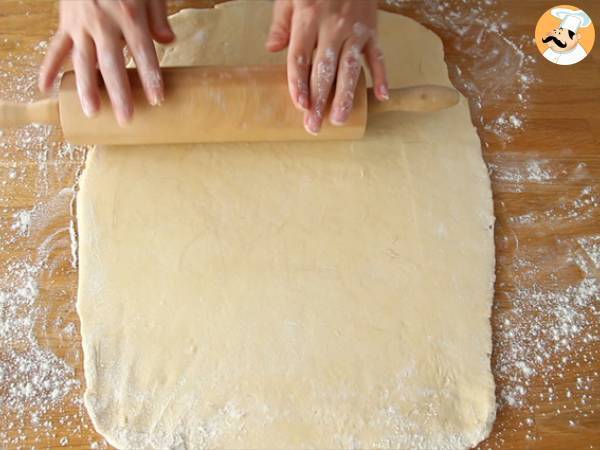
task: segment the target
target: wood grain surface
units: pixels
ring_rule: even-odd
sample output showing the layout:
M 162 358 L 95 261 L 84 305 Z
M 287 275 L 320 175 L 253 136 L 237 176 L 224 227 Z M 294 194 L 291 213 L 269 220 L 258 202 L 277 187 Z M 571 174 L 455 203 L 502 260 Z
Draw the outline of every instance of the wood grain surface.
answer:
M 525 123 L 508 141 L 478 126 L 483 143 L 484 157 L 491 168 L 496 212 L 497 276 L 493 324 L 495 341 L 494 368 L 502 350 L 499 342 L 504 314 L 515 310 L 515 293 L 527 283 L 559 292 L 580 281 L 584 275 L 580 270 L 558 264 L 565 257 L 562 242 L 583 237 L 600 236 L 600 209 L 591 208 L 583 219 L 559 224 L 549 221 L 544 226 L 516 227 L 513 218 L 528 214 L 542 214 L 551 207 L 577 201 L 586 187 L 597 194 L 600 187 L 600 42 L 583 63 L 570 67 L 559 67 L 546 62 L 532 46 L 537 82 L 531 86 Z M 600 448 L 600 341 L 577 339 L 572 351 L 559 376 L 553 376 L 552 370 L 530 377 L 524 407 L 501 407 L 491 437 L 479 448 L 526 449 L 550 449 L 559 450 Z M 38 162 L 28 154 L 14 153 L 9 149 L 0 154 L 0 180 L 5 179 L 6 168 L 17 168 L 24 174 L 21 182 L 14 185 L 0 201 L 0 223 L 11 223 L 15 212 L 44 202 L 54 204 L 56 212 L 45 227 L 45 233 L 57 232 L 62 242 L 50 257 L 54 265 L 40 281 L 39 301 L 46 305 L 47 312 L 54 321 L 78 323 L 73 304 L 76 297 L 77 271 L 71 266 L 68 229 L 71 218 L 69 200 L 61 200 L 61 189 L 74 185 L 83 158 L 59 158 L 61 136 L 55 132 L 47 157 L 49 168 L 45 188 L 37 180 Z M 28 51 L 40 41 L 47 40 L 57 23 L 57 2 L 50 0 L 0 0 L 0 62 L 3 72 L 14 77 L 22 76 L 20 64 L 8 65 L 9 57 Z M 102 441 L 79 406 L 57 405 L 46 414 L 56 428 L 49 433 L 36 428 L 16 430 L 8 414 L 0 418 L 0 431 L 9 436 L 22 436 L 19 443 L 0 442 L 0 448 L 90 448 L 91 442 Z M 499 0 L 488 7 L 510 13 L 506 20 L 511 24 L 505 34 L 516 37 L 532 36 L 538 17 L 555 3 L 542 0 Z M 83 374 L 79 334 L 64 336 L 51 327 L 38 331 L 38 339 L 74 368 L 81 385 L 71 394 L 77 399 L 83 394 Z M 41 236 L 22 245 L 2 245 L 0 267 L 5 267 L 10 260 L 34 254 L 43 241 Z M 501 173 L 526 173 L 532 160 L 543 160 L 545 169 L 564 175 L 519 183 Z M 564 397 L 547 396 L 549 382 L 555 392 L 561 392 L 577 384 L 581 377 L 591 380 L 587 393 L 589 401 L 578 405 Z M 459 61 L 464 72 L 479 61 L 470 61 L 452 45 L 455 36 L 433 27 L 443 38 L 449 64 Z M 490 121 L 520 101 L 514 94 L 482 107 L 483 118 Z M 219 2 L 211 0 L 182 0 L 169 3 L 170 12 L 186 7 L 207 7 Z M 600 1 L 580 0 L 576 3 L 600 23 Z M 536 269 L 529 279 L 523 276 L 524 268 L 515 263 L 517 253 L 526 260 L 536 262 Z M 419 19 L 418 6 L 381 6 L 386 9 L 397 10 Z M 500 400 L 506 380 L 497 375 L 497 395 Z M 600 332 L 597 317 L 592 319 L 590 333 L 598 336 Z M 536 318 L 525 315 L 514 319 L 525 323 Z M 73 425 L 72 420 L 81 421 L 78 433 L 72 433 Z M 586 167 L 582 173 L 577 172 L 577 167 Z

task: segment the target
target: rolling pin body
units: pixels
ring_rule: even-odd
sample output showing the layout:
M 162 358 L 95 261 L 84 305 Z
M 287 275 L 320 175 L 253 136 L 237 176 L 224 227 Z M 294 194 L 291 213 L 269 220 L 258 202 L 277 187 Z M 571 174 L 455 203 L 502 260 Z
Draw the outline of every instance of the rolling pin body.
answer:
M 149 105 L 145 98 L 142 86 L 135 70 L 128 71 L 132 89 L 135 110 L 133 120 L 125 127 L 120 127 L 114 118 L 106 92 L 101 94 L 101 109 L 97 116 L 89 120 L 82 112 L 77 94 L 74 73 L 68 73 L 63 77 L 59 96 L 61 122 L 65 138 L 75 144 L 87 143 L 121 145 L 142 144 L 217 142 L 288 141 L 315 139 L 306 132 L 303 126 L 303 113 L 295 108 L 289 97 L 285 70 L 280 66 L 232 67 L 210 67 L 164 68 L 165 101 L 162 105 L 155 107 Z M 355 101 L 356 106 L 344 127 L 335 127 L 326 121 L 316 140 L 360 139 L 364 134 L 366 125 L 367 101 L 364 75 L 361 75 Z

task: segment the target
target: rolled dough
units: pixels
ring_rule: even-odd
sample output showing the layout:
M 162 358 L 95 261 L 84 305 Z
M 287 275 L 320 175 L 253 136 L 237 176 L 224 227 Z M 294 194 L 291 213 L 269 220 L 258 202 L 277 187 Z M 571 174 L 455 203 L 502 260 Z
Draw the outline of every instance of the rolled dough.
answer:
M 78 303 L 83 343 L 87 409 L 98 431 L 114 446 L 125 449 L 208 448 L 328 448 L 460 449 L 475 445 L 487 436 L 495 414 L 494 383 L 490 368 L 491 336 L 489 320 L 494 278 L 493 216 L 490 183 L 465 99 L 456 108 L 432 114 L 386 113 L 370 121 L 366 138 L 356 142 L 257 144 L 96 148 L 89 153 L 78 197 L 80 272 Z M 160 49 L 162 65 L 283 63 L 283 56 L 265 53 L 263 45 L 270 18 L 271 2 L 254 1 L 225 4 L 213 10 L 186 10 L 171 18 L 179 40 L 174 46 Z M 380 17 L 381 40 L 393 87 L 430 83 L 449 85 L 441 41 L 432 33 L 408 18 L 381 12 Z

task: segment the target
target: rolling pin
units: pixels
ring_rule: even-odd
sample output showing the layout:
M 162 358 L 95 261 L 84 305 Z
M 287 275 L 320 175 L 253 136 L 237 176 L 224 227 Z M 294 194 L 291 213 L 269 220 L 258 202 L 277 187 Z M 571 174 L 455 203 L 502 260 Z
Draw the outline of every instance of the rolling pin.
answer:
M 36 123 L 60 125 L 66 140 L 74 144 L 105 144 L 118 145 L 179 143 L 274 141 L 323 140 L 350 140 L 363 138 L 367 122 L 367 115 L 391 111 L 435 111 L 452 106 L 458 102 L 458 94 L 454 89 L 441 86 L 420 86 L 390 90 L 390 101 L 378 102 L 366 87 L 365 75 L 361 74 L 354 101 L 353 111 L 344 126 L 335 126 L 324 120 L 322 131 L 315 137 L 307 133 L 303 126 L 303 112 L 296 109 L 289 98 L 285 66 L 222 67 L 218 66 L 162 69 L 166 99 L 161 106 L 150 106 L 147 101 L 136 69 L 128 69 L 135 111 L 132 121 L 124 127 L 119 126 L 114 118 L 106 91 L 101 88 L 101 109 L 95 117 L 89 119 L 83 114 L 77 93 L 74 72 L 68 72 L 62 77 L 58 99 L 48 99 L 24 105 L 0 103 L 0 128 Z

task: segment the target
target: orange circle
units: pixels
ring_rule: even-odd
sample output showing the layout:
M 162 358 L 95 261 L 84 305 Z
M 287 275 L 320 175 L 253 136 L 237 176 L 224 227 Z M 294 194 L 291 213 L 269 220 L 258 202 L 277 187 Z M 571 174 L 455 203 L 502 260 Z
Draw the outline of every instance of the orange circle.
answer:
M 551 14 L 551 11 L 556 8 L 563 8 L 575 11 L 580 10 L 580 8 L 570 5 L 557 5 L 544 13 L 538 21 L 535 32 L 535 41 L 539 51 L 543 54 L 548 48 L 542 41 L 546 34 L 552 30 L 559 27 L 561 20 Z M 595 39 L 595 29 L 592 22 L 587 28 L 580 28 L 578 32 L 581 36 L 581 40 L 579 42 L 588 55 L 590 53 L 594 45 Z

